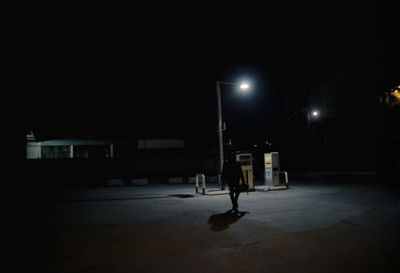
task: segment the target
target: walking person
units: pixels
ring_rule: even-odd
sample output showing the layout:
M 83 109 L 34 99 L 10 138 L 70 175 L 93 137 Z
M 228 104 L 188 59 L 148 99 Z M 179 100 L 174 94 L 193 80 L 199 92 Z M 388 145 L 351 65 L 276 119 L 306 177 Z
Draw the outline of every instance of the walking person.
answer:
M 241 167 L 240 163 L 236 161 L 235 155 L 231 154 L 228 159 L 228 161 L 224 163 L 222 173 L 222 177 L 223 187 L 227 183 L 229 187 L 229 193 L 233 208 L 232 209 L 236 211 L 237 211 L 238 207 L 238 200 L 240 193 L 240 178 L 244 184 L 246 182 L 245 181 Z

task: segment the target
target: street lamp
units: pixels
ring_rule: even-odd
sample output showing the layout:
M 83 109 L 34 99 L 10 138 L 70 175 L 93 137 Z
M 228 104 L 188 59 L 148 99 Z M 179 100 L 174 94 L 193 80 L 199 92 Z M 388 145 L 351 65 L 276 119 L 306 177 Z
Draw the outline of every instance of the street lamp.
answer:
M 244 82 L 239 85 L 241 91 L 243 92 L 247 92 L 249 88 L 250 87 L 248 83 Z
M 315 110 L 307 111 L 307 125 L 309 129 L 310 125 L 311 120 L 319 118 L 320 114 L 319 110 L 313 109 Z
M 247 92 L 250 87 L 248 83 L 244 82 L 240 83 L 224 82 L 217 81 L 216 84 L 217 97 L 218 105 L 218 123 L 219 145 L 219 155 L 220 159 L 218 179 L 219 184 L 221 189 L 223 189 L 221 177 L 223 166 L 224 161 L 223 150 L 223 143 L 222 124 L 222 115 L 221 100 L 221 96 L 220 85 L 226 85 L 239 86 L 239 90 L 241 90 L 241 92 Z

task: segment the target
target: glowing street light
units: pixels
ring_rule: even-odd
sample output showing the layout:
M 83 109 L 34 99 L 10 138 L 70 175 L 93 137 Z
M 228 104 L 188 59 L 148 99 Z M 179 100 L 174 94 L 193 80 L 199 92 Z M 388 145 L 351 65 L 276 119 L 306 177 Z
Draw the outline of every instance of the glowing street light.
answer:
M 250 88 L 248 87 L 250 87 L 248 83 L 244 82 L 239 85 L 239 86 L 241 90 L 246 90 Z
M 310 128 L 310 124 L 312 120 L 315 120 L 319 118 L 320 116 L 320 111 L 316 109 L 309 111 L 307 111 L 307 127 Z
M 247 93 L 250 88 L 249 84 L 245 82 L 240 83 L 224 82 L 217 81 L 216 84 L 217 95 L 218 107 L 218 123 L 219 145 L 219 153 L 220 159 L 218 179 L 219 183 L 221 189 L 223 189 L 221 178 L 224 160 L 223 151 L 223 141 L 222 126 L 223 122 L 222 121 L 221 96 L 220 85 L 222 84 L 229 85 L 238 86 L 241 91 L 241 93 Z

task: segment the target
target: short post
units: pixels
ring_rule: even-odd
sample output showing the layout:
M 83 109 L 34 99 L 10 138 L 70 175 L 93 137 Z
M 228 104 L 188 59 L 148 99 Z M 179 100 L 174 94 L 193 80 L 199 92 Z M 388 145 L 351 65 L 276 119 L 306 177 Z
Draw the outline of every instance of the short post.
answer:
M 205 195 L 205 175 L 203 174 L 201 174 L 202 184 L 202 195 Z
M 113 158 L 114 156 L 114 145 L 112 144 L 110 144 L 110 157 Z
M 286 187 L 289 188 L 288 179 L 288 175 L 287 171 L 283 172 L 285 173 L 285 179 Z
M 198 189 L 199 183 L 198 178 L 199 174 L 196 174 L 195 177 L 195 193 L 198 194 Z

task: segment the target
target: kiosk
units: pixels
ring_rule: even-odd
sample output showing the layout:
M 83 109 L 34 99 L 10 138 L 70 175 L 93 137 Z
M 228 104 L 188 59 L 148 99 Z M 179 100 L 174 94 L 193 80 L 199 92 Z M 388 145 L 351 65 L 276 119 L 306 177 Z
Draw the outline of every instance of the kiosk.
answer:
M 281 172 L 280 168 L 279 157 L 279 153 L 277 152 L 273 152 L 269 153 L 265 153 L 264 155 L 265 171 L 265 186 L 270 189 L 274 189 L 289 188 L 288 180 L 288 176 L 287 172 Z M 281 179 L 282 175 L 285 177 Z
M 250 153 L 237 153 L 236 156 L 236 160 L 240 162 L 243 174 L 245 180 L 245 184 L 247 184 L 249 190 L 254 190 L 253 173 L 253 169 L 252 154 Z
M 266 153 L 264 154 L 265 172 L 265 182 L 266 186 L 272 187 L 274 186 L 278 186 L 280 185 L 279 176 L 280 171 L 279 158 L 279 153 L 277 152 L 272 152 L 270 153 Z

